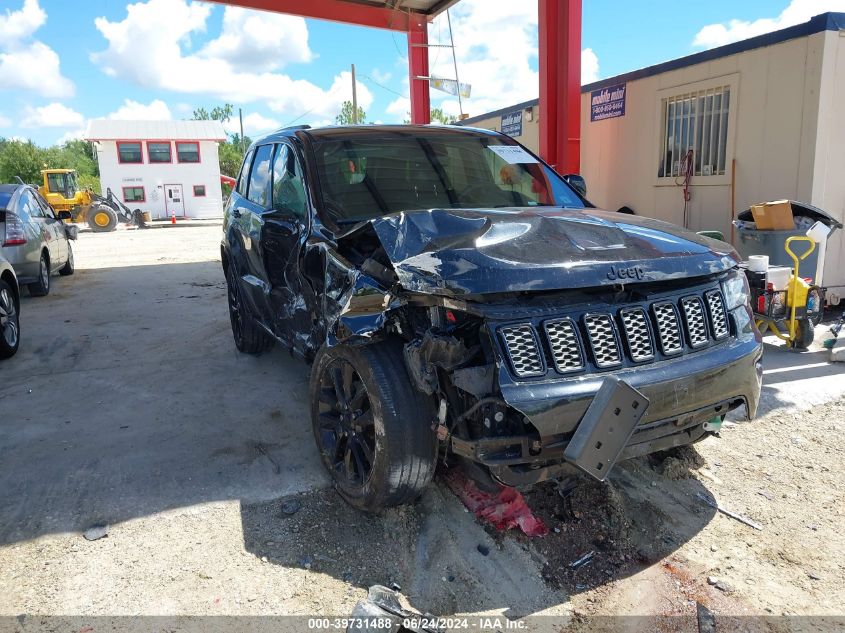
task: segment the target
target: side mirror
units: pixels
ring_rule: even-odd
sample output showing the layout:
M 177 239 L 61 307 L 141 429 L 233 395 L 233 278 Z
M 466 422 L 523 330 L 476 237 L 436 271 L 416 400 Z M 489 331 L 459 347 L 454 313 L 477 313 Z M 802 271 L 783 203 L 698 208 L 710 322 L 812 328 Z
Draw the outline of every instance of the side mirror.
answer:
M 586 197 L 587 193 L 587 187 L 585 179 L 581 175 L 577 174 L 570 174 L 563 176 L 564 180 L 583 197 Z
M 59 211 L 57 215 L 58 219 L 62 221 L 71 221 L 72 219 L 72 215 L 70 211 L 64 210 L 63 211 Z

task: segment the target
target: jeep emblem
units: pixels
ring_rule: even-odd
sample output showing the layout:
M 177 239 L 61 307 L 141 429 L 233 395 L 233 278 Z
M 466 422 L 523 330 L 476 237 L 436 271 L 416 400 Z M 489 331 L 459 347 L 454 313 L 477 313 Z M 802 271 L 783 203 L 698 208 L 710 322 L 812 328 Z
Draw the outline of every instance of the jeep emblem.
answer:
M 640 267 L 616 268 L 615 266 L 611 266 L 610 270 L 607 274 L 608 279 L 613 281 L 618 280 L 642 280 L 644 277 L 644 270 Z

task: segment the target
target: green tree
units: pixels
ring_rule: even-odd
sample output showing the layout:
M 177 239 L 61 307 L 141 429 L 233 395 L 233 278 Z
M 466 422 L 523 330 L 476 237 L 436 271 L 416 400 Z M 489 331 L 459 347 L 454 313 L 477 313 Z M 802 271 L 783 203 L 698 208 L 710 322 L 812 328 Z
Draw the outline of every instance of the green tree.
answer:
M 338 125 L 351 125 L 356 123 L 361 124 L 366 120 L 366 113 L 362 107 L 358 106 L 357 111 L 357 119 L 352 118 L 355 111 L 352 102 L 348 101 L 344 101 L 342 105 L 340 114 L 336 116 L 335 120 Z
M 443 112 L 442 108 L 433 108 L 430 112 L 430 119 L 432 123 L 438 123 L 446 125 L 450 125 L 455 123 L 458 117 L 447 115 Z
M 41 180 L 40 170 L 44 167 L 47 152 L 30 141 L 22 141 L 18 140 L 6 141 L 4 138 L 0 152 L 0 182 L 7 183 L 16 183 L 16 177 L 20 177 L 25 183 L 38 184 Z
M 230 120 L 234 113 L 234 108 L 232 104 L 227 103 L 222 106 L 216 106 L 209 111 L 204 106 L 193 110 L 193 120 L 216 120 L 224 123 Z

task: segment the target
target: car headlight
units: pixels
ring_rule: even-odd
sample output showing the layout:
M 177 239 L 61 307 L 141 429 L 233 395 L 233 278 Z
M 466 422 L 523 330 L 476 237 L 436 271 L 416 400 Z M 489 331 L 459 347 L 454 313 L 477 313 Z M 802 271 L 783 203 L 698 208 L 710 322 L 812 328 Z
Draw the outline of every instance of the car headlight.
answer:
M 749 285 L 744 271 L 740 270 L 733 270 L 725 281 L 722 282 L 722 287 L 726 303 L 726 308 L 729 310 L 748 305 L 750 297 Z

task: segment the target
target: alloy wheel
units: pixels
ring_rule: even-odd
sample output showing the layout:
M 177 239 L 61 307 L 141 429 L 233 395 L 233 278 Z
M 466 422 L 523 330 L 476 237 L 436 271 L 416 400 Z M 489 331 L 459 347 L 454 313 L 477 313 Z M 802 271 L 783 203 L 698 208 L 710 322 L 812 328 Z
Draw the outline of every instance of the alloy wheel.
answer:
M 351 363 L 343 359 L 336 359 L 326 366 L 320 379 L 319 416 L 319 431 L 320 449 L 336 477 L 345 478 L 350 484 L 363 486 L 368 480 L 373 468 L 376 450 L 374 417 L 369 395 L 361 377 Z
M 241 341 L 243 337 L 243 319 L 240 292 L 235 276 L 229 273 L 227 286 L 228 290 L 228 300 L 231 324 L 233 329 L 233 333 L 237 342 Z
M 14 300 L 9 291 L 5 288 L 0 291 L 0 332 L 8 347 L 13 348 L 16 346 L 19 334 L 19 326 L 16 308 Z

